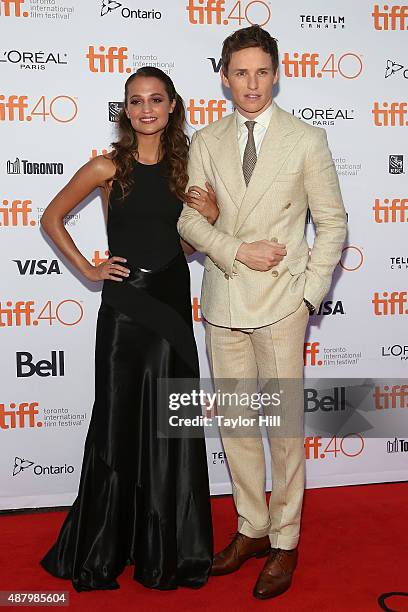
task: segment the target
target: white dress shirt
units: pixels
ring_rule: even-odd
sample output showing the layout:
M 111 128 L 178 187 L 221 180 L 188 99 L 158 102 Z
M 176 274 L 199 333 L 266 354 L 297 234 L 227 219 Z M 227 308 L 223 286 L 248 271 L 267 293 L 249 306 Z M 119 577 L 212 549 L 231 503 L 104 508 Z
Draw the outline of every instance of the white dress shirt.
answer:
M 271 117 L 274 111 L 274 101 L 272 104 L 255 119 L 254 134 L 254 138 L 257 156 L 258 158 L 263 139 L 269 125 Z M 237 110 L 236 115 L 238 142 L 240 152 L 241 164 L 243 161 L 243 157 L 248 138 L 248 130 L 245 123 L 249 119 L 245 117 Z

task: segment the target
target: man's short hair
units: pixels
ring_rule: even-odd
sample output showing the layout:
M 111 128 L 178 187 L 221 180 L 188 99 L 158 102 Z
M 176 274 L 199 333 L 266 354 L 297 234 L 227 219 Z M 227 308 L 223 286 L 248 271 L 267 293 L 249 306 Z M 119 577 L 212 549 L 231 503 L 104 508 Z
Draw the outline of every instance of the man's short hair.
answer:
M 259 47 L 271 56 L 273 70 L 275 74 L 279 65 L 279 60 L 277 40 L 270 35 L 267 31 L 263 29 L 258 25 L 252 25 L 252 26 L 240 29 L 234 32 L 224 40 L 222 50 L 222 68 L 225 75 L 227 75 L 229 64 L 233 53 L 248 48 L 255 47 Z

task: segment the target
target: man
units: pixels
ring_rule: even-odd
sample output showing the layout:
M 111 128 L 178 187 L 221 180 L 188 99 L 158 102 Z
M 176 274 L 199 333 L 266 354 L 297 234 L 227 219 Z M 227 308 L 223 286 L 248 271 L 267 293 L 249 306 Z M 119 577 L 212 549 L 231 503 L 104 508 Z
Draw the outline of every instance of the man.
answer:
M 185 203 L 178 225 L 180 236 L 206 255 L 201 304 L 206 324 L 206 342 L 214 380 L 284 379 L 301 380 L 303 376 L 303 345 L 309 313 L 317 309 L 330 286 L 333 271 L 339 260 L 346 233 L 346 218 L 335 168 L 324 129 L 312 127 L 279 108 L 272 98 L 272 89 L 278 78 L 278 51 L 276 41 L 258 25 L 236 31 L 223 42 L 221 82 L 231 91 L 235 112 L 195 133 L 191 143 L 189 169 L 190 204 Z M 279 595 L 289 588 L 296 565 L 301 511 L 304 488 L 304 458 L 303 435 L 270 438 L 273 485 L 268 509 L 265 494 L 265 461 L 261 435 L 231 436 L 221 427 L 221 434 L 230 470 L 238 519 L 238 530 L 229 546 L 215 556 L 211 574 L 218 575 L 234 572 L 251 557 L 268 556 L 253 590 L 254 597 L 264 599 Z M 207 181 L 214 187 L 220 212 L 214 226 L 198 213 L 206 196 L 203 188 Z M 311 254 L 304 235 L 306 213 L 309 206 L 317 230 Z M 303 423 L 303 401 L 294 401 L 288 412 L 298 425 Z

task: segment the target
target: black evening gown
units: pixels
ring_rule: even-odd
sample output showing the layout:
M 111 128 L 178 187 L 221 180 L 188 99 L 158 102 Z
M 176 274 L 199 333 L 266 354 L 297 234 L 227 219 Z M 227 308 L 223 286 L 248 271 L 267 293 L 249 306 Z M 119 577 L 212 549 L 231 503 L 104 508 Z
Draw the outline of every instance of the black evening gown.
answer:
M 176 225 L 183 204 L 169 191 L 166 161 L 154 165 L 134 164 L 132 189 L 123 201 L 119 185 L 114 181 L 109 202 L 108 237 L 110 254 L 125 257 L 131 273 L 126 282 L 105 281 L 97 323 L 95 357 L 95 400 L 85 444 L 78 496 L 70 509 L 55 543 L 39 563 L 55 577 L 70 579 L 77 591 L 119 588 L 117 578 L 128 563 L 134 565 L 134 579 L 148 587 L 160 589 L 175 589 L 179 586 L 198 588 L 206 583 L 212 563 L 212 528 L 205 441 L 203 435 L 187 436 L 175 438 L 158 436 L 157 378 L 199 379 L 198 359 L 192 324 L 189 269 L 181 248 Z

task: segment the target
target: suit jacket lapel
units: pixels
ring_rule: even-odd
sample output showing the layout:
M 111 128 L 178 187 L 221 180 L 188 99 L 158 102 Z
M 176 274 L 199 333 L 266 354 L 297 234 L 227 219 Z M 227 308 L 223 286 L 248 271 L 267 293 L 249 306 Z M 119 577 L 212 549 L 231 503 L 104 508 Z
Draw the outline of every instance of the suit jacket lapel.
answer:
M 248 216 L 257 205 L 266 191 L 269 189 L 282 167 L 285 161 L 297 143 L 303 135 L 303 131 L 299 130 L 290 119 L 291 118 L 276 105 L 267 130 L 263 140 L 257 162 L 249 183 L 241 203 L 234 230 L 234 234 L 236 234 Z
M 239 208 L 246 191 L 246 185 L 243 175 L 238 142 L 235 113 L 233 113 L 222 122 L 211 134 L 204 138 L 208 147 L 210 154 L 214 161 L 218 172 L 235 206 Z

